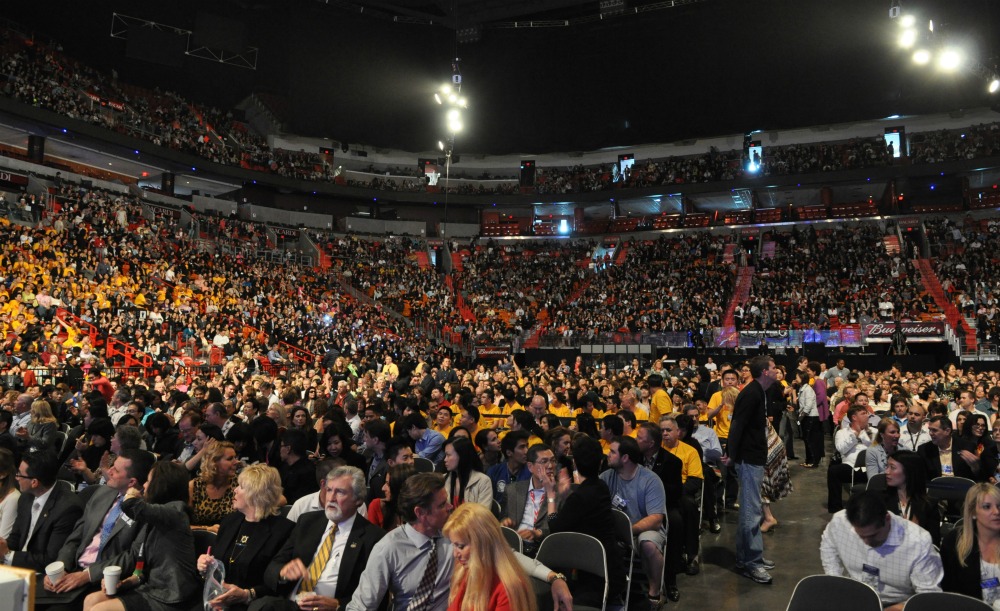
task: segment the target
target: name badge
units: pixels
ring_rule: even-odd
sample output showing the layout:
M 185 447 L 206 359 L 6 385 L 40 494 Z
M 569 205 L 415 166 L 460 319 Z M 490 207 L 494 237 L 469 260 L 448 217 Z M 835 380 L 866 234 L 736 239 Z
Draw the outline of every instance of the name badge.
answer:
M 985 590 L 988 589 L 1000 587 L 1000 580 L 996 577 L 991 578 L 981 582 L 981 588 Z
M 953 475 L 954 471 L 953 466 L 951 465 L 943 465 L 942 468 L 942 474 L 945 475 Z
M 863 564 L 862 570 L 861 581 L 877 591 L 881 591 L 880 582 L 880 572 L 879 568 L 867 564 Z
M 620 496 L 616 494 L 612 500 L 612 506 L 615 508 L 623 508 L 627 507 L 627 501 Z
M 133 526 L 134 522 L 134 520 L 130 518 L 123 513 L 118 517 L 129 526 Z
M 869 575 L 876 577 L 880 577 L 880 569 L 871 565 L 863 564 L 862 568 L 863 572 Z

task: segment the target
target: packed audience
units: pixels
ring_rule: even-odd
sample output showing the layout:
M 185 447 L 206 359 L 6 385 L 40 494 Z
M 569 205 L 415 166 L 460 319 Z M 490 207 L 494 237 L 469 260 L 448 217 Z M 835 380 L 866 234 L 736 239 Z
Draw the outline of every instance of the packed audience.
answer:
M 865 325 L 876 320 L 918 320 L 923 315 L 937 312 L 937 308 L 923 287 L 911 260 L 902 254 L 888 255 L 883 244 L 883 233 L 877 224 L 867 224 L 856 227 L 832 230 L 817 230 L 812 226 L 786 233 L 772 233 L 769 239 L 775 243 L 774 257 L 759 257 L 756 263 L 751 292 L 747 301 L 739 306 L 735 322 L 738 329 L 808 328 L 827 329 L 844 325 Z
M 5 29 L 1 34 L 0 74 L 7 78 L 1 94 L 23 102 L 216 162 L 305 181 L 322 181 L 375 190 L 422 192 L 428 189 L 427 179 L 412 169 L 392 168 L 389 177 L 371 167 L 372 178 L 348 178 L 322 154 L 273 148 L 229 112 L 186 100 L 174 92 L 152 91 L 120 83 L 115 76 L 102 73 L 65 55 L 59 46 L 38 40 L 26 41 L 15 32 Z M 538 168 L 533 189 L 537 193 L 581 193 L 614 189 L 738 180 L 744 177 L 749 160 L 742 151 L 718 151 L 714 147 L 706 153 L 665 159 L 641 160 L 622 172 L 617 165 Z M 870 138 L 857 138 L 844 142 L 768 147 L 756 174 L 773 176 L 889 166 L 894 161 L 881 134 Z M 913 134 L 911 156 L 915 164 L 993 156 L 998 149 L 999 123 L 962 129 Z M 465 195 L 511 195 L 521 190 L 518 180 L 506 176 L 501 183 L 458 182 L 448 186 L 449 193 Z M 491 175 L 467 176 L 461 171 L 452 177 L 496 181 Z

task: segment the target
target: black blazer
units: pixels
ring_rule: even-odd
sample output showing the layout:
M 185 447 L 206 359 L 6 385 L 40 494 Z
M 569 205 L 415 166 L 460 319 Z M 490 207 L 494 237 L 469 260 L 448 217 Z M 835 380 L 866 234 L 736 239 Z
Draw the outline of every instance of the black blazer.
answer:
M 971 446 L 965 439 L 952 437 L 952 462 L 955 476 L 969 479 L 978 482 L 984 482 L 997 471 L 997 456 L 994 452 L 984 451 L 980 459 L 980 468 L 975 472 L 958 453 L 962 450 L 967 450 L 975 454 L 976 448 Z M 931 442 L 926 442 L 916 449 L 918 453 L 924 459 L 928 469 L 928 479 L 942 476 L 939 449 Z
M 82 517 L 71 532 L 59 554 L 58 559 L 64 562 L 67 572 L 73 572 L 79 569 L 78 561 L 97 533 L 101 531 L 104 519 L 117 497 L 118 492 L 106 486 L 99 486 L 91 496 L 84 509 Z M 108 539 L 96 562 L 88 567 L 91 582 L 99 582 L 102 577 L 104 566 L 108 564 L 107 560 L 130 548 L 139 530 L 137 523 L 126 517 L 120 517 L 115 523 Z
M 29 494 L 22 494 L 17 503 L 18 514 L 7 542 L 10 550 L 14 552 L 12 566 L 34 569 L 39 572 L 43 571 L 45 566 L 57 560 L 61 549 L 83 513 L 83 509 L 78 503 L 73 492 L 58 481 L 54 486 L 51 494 L 42 509 L 34 530 L 28 537 L 31 521 L 31 510 L 35 497 Z M 27 540 L 27 551 L 21 550 Z
M 315 465 L 306 458 L 301 458 L 292 465 L 282 463 L 279 469 L 283 491 L 288 503 L 291 504 L 300 498 L 318 490 L 318 484 L 316 480 Z
M 295 582 L 282 583 L 280 577 L 281 568 L 294 558 L 298 558 L 308 567 L 320 545 L 328 520 L 323 510 L 304 514 L 299 519 L 290 538 L 267 567 L 264 576 L 264 582 L 271 590 L 287 596 L 290 592 Z M 359 515 L 356 515 L 340 563 L 335 599 L 339 601 L 342 608 L 348 604 L 359 583 L 361 574 L 366 566 L 373 547 L 385 535 L 385 531 L 372 524 Z
M 651 470 L 659 476 L 664 487 L 667 509 L 679 509 L 684 488 L 682 479 L 683 463 L 681 459 L 659 446 Z
M 980 565 L 980 554 L 976 537 L 973 537 L 971 550 L 964 568 L 960 565 L 956 547 L 961 528 L 956 528 L 948 533 L 944 538 L 940 550 L 944 573 L 941 586 L 944 591 L 962 594 L 982 600 Z
M 270 561 L 289 540 L 295 524 L 281 516 L 272 516 L 262 520 L 255 536 L 251 537 L 244 549 L 235 556 L 234 548 L 241 529 L 245 523 L 245 515 L 237 510 L 222 519 L 213 547 L 215 557 L 226 566 L 226 582 L 246 589 L 253 588 L 259 596 L 274 594 L 272 590 L 265 585 L 264 576 Z M 235 557 L 235 559 L 231 564 L 228 558 Z

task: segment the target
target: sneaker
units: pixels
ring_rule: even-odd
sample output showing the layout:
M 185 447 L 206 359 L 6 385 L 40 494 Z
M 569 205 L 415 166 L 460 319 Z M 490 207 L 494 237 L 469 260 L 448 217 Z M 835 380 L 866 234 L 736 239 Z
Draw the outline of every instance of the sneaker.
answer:
M 757 583 L 767 585 L 772 584 L 773 580 L 772 576 L 762 567 L 756 568 L 745 568 L 742 572 L 742 574 Z
M 711 533 L 716 534 L 720 533 L 722 529 L 721 523 L 717 520 L 718 519 L 711 521 L 710 525 L 710 529 L 709 529 Z
M 773 570 L 776 566 L 775 562 L 766 558 L 762 558 L 760 564 L 761 567 L 766 570 Z M 745 565 L 741 562 L 736 562 L 735 566 L 737 570 L 743 570 Z

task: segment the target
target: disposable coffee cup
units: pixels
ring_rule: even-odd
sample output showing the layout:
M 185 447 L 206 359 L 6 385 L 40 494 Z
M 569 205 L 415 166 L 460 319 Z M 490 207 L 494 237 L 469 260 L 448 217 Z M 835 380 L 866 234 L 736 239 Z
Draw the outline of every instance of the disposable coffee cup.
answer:
M 65 567 L 63 561 L 57 561 L 50 564 L 45 567 L 45 572 L 51 582 L 54 584 L 60 580 L 65 575 Z
M 108 595 L 115 595 L 117 591 L 117 587 L 119 582 L 122 570 L 120 566 L 108 566 L 104 568 L 103 574 L 105 585 L 105 590 Z

